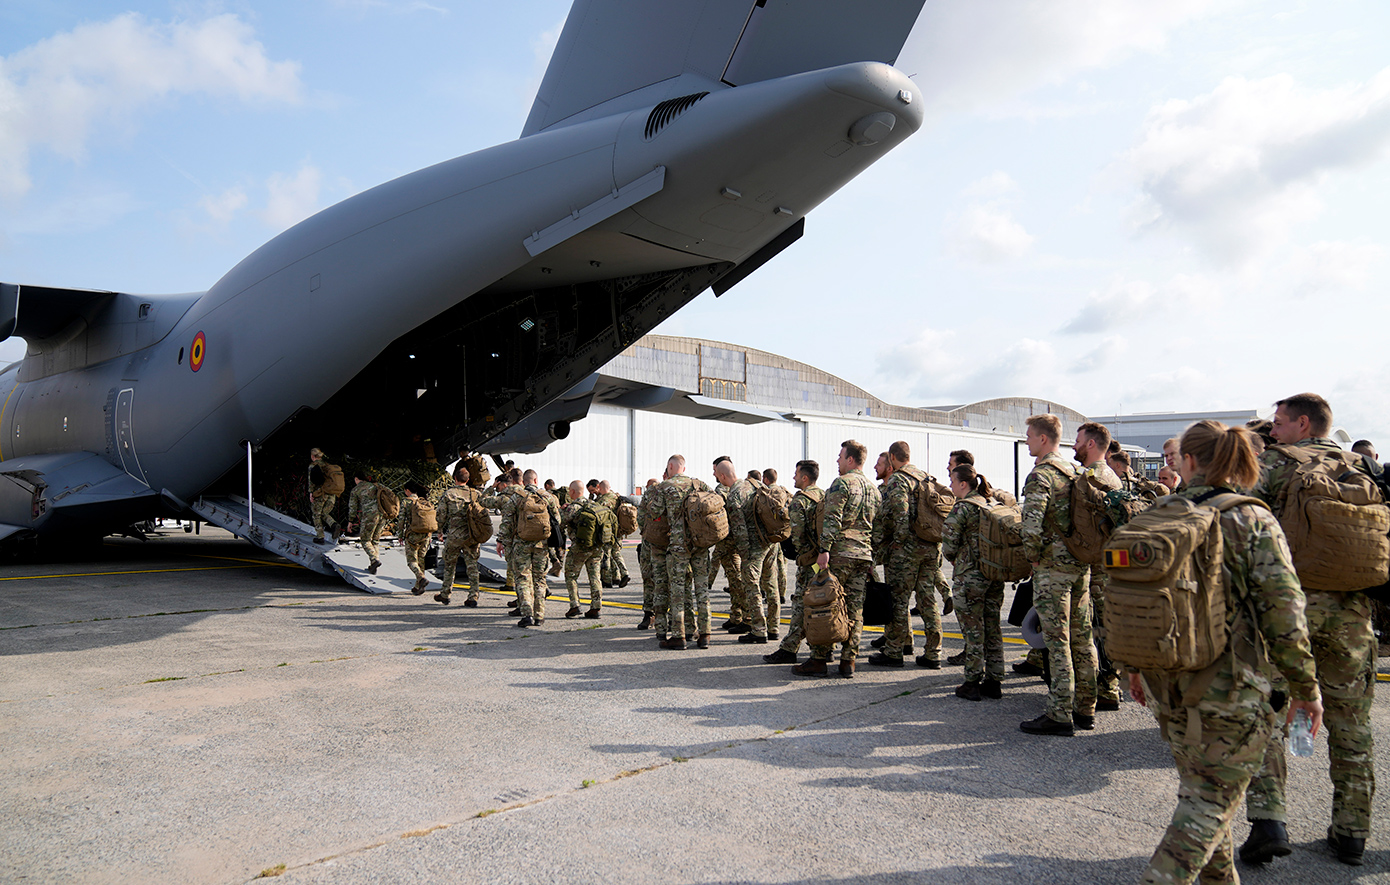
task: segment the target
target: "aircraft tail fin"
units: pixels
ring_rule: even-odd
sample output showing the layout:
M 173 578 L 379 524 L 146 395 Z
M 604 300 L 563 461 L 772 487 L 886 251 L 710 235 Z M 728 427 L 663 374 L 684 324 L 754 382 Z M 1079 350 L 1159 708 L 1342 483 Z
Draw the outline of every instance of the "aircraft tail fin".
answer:
M 673 96 L 750 83 L 843 64 L 866 61 L 895 62 L 926 0 L 665 0 L 575 0 L 522 133 L 522 137 L 553 127 L 650 105 Z

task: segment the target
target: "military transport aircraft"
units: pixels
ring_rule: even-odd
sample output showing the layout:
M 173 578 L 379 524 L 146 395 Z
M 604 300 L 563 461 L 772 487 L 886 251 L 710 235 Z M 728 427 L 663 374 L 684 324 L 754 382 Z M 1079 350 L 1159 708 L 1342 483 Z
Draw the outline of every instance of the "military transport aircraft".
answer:
M 400 177 L 334 205 L 280 234 L 240 262 L 206 292 L 159 296 L 0 283 L 0 338 L 23 336 L 27 355 L 0 372 L 0 540 L 73 532 L 102 535 L 156 515 L 187 514 L 196 496 L 243 470 L 254 449 L 304 450 L 325 440 L 346 439 L 364 456 L 424 435 L 445 451 L 522 451 L 566 434 L 570 392 L 610 359 L 708 287 L 720 295 L 801 236 L 805 214 L 921 126 L 921 93 L 893 64 L 922 10 L 921 0 L 576 0 L 520 138 Z

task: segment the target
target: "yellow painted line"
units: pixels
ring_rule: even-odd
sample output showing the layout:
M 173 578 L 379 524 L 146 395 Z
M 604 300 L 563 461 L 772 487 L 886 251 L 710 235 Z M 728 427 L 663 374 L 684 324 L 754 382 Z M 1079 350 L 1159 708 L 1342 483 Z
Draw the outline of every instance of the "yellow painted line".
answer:
M 38 575 L 31 575 L 0 577 L 0 581 L 34 580 L 56 578 L 104 577 L 109 576 L 187 572 L 250 569 L 257 566 L 211 566 L 207 567 L 198 567 L 163 569 L 130 570 L 126 571 Z
M 302 569 L 306 567 L 299 564 L 287 561 L 281 562 L 238 557 L 195 554 L 188 554 L 193 558 L 199 558 L 223 561 L 253 563 L 264 566 L 297 569 Z

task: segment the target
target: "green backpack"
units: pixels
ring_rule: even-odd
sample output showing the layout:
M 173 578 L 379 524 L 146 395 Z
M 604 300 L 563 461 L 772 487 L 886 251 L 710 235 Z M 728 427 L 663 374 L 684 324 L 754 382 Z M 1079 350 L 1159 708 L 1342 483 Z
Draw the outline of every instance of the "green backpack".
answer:
M 571 519 L 570 523 L 573 529 L 576 546 L 587 549 L 596 547 L 600 543 L 602 534 L 599 519 L 593 506 L 586 501 L 580 504 L 578 510 Z

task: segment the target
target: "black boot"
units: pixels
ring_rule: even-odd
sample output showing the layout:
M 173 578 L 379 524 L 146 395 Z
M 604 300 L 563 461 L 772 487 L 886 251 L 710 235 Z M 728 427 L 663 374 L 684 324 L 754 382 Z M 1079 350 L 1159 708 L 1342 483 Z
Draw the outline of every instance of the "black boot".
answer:
M 1248 837 L 1239 850 L 1239 857 L 1242 862 L 1249 865 L 1262 865 L 1270 862 L 1273 858 L 1287 856 L 1293 851 L 1288 839 L 1285 822 L 1261 819 L 1251 821 L 1251 829 Z

